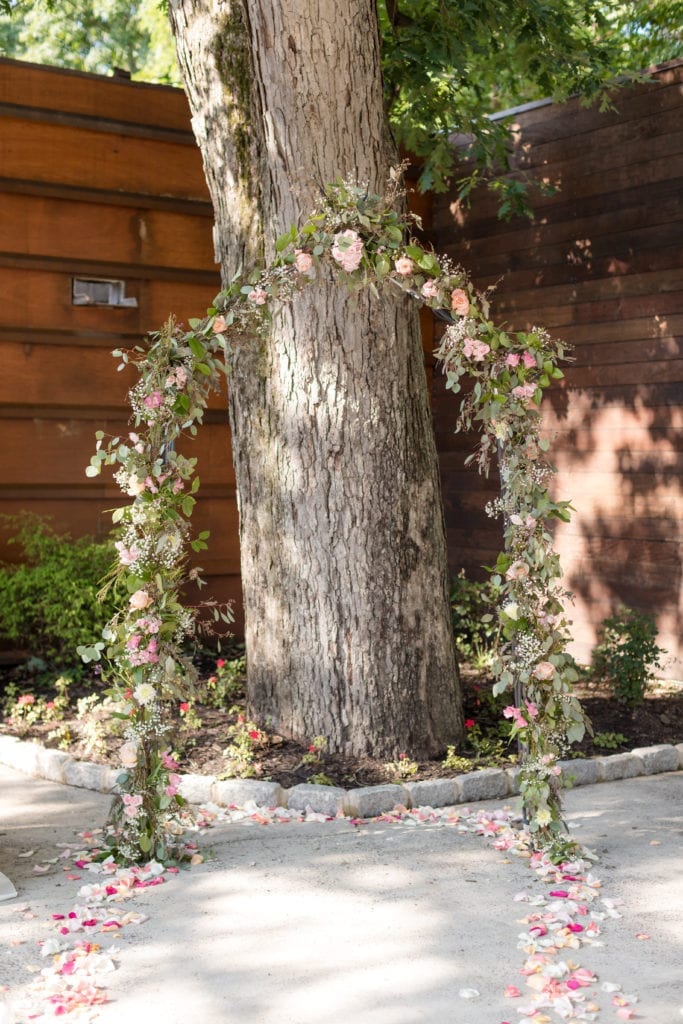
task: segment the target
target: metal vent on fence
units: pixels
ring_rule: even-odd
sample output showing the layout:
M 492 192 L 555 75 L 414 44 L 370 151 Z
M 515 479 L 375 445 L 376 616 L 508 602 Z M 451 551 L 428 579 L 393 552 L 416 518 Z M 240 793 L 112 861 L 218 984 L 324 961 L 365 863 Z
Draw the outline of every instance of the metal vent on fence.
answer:
M 82 306 L 86 305 L 93 306 L 131 307 L 138 307 L 137 298 L 125 295 L 125 282 L 121 280 L 96 278 L 72 278 L 72 304 Z

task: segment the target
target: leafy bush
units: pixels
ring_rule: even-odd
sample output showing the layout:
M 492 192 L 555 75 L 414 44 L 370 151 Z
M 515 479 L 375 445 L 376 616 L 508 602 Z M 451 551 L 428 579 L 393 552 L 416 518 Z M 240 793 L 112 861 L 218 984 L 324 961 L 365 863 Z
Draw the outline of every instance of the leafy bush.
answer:
M 111 592 L 103 602 L 98 599 L 101 582 L 114 560 L 115 551 L 112 542 L 97 542 L 88 537 L 73 541 L 68 534 L 58 535 L 44 518 L 26 513 L 18 516 L 0 517 L 15 534 L 8 543 L 20 545 L 23 552 L 23 565 L 0 565 L 0 640 L 10 643 L 53 665 L 79 667 L 78 646 L 92 643 L 99 638 L 103 627 L 117 609 Z
M 611 682 L 615 697 L 622 703 L 633 707 L 643 702 L 645 692 L 655 678 L 654 670 L 660 666 L 664 651 L 656 644 L 657 630 L 653 616 L 622 607 L 616 614 L 605 619 L 602 625 L 602 639 L 593 652 L 592 668 L 595 674 Z
M 490 581 L 481 583 L 469 580 L 465 577 L 463 569 L 452 581 L 450 597 L 452 624 L 456 646 L 463 657 L 477 667 L 486 668 L 497 646 L 501 629 L 497 614 L 498 594 L 496 589 Z

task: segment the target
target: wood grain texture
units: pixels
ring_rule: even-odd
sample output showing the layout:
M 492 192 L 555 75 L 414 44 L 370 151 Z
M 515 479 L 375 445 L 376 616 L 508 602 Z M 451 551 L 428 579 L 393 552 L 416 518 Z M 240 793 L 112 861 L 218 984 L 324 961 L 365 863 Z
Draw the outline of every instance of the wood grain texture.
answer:
M 543 422 L 559 472 L 554 486 L 557 498 L 570 498 L 577 509 L 571 524 L 557 527 L 556 536 L 568 588 L 575 593 L 574 622 L 575 651 L 587 658 L 601 620 L 621 603 L 655 614 L 670 657 L 665 672 L 681 679 L 683 620 L 683 251 L 680 243 L 683 220 L 682 140 L 681 133 L 683 64 L 677 61 L 658 74 L 656 84 L 625 89 L 616 95 L 617 110 L 601 114 L 571 101 L 564 107 L 550 105 L 515 116 L 517 165 L 562 186 L 559 194 L 536 202 L 534 221 L 498 222 L 490 197 L 482 196 L 466 211 L 451 197 L 436 197 L 433 209 L 435 245 L 469 268 L 481 288 L 496 281 L 494 314 L 519 329 L 542 323 L 574 347 L 563 381 L 544 400 Z M 466 476 L 462 464 L 471 438 L 452 433 L 457 409 L 437 370 L 433 378 L 433 407 L 442 466 L 451 566 L 476 571 L 477 558 L 494 548 L 499 526 L 478 517 L 471 498 L 485 496 L 487 486 Z M 464 511 L 475 542 L 472 552 L 459 526 Z

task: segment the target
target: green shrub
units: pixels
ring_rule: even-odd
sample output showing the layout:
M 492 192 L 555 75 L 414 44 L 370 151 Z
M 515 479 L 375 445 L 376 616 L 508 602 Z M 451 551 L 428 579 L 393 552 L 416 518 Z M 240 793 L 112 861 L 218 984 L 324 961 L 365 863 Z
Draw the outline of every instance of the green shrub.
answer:
M 616 614 L 604 620 L 601 630 L 601 639 L 593 653 L 592 667 L 594 674 L 610 682 L 616 699 L 629 706 L 635 706 L 643 702 L 645 692 L 655 678 L 654 670 L 660 666 L 664 651 L 656 644 L 657 630 L 653 616 L 622 607 Z
M 622 733 L 608 731 L 595 734 L 592 740 L 594 746 L 603 749 L 611 749 L 615 750 L 624 745 L 628 742 L 628 738 Z
M 113 564 L 115 552 L 112 542 L 97 542 L 87 537 L 74 541 L 67 535 L 58 535 L 44 518 L 29 513 L 0 519 L 15 533 L 8 543 L 20 545 L 23 553 L 22 565 L 0 565 L 0 640 L 11 644 L 52 665 L 80 667 L 80 660 L 76 652 L 77 646 L 92 643 L 99 639 L 103 627 L 115 612 L 116 606 L 111 592 L 102 603 L 98 598 L 103 578 Z
M 485 669 L 498 645 L 501 629 L 497 613 L 499 595 L 491 582 L 476 582 L 467 579 L 463 570 L 452 580 L 450 597 L 452 624 L 456 645 L 461 655 L 476 667 Z

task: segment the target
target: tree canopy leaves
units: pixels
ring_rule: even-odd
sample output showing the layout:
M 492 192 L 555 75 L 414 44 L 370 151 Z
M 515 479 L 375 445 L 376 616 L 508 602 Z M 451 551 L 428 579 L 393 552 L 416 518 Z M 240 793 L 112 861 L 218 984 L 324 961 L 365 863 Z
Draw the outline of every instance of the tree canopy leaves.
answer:
M 575 93 L 605 105 L 618 76 L 635 75 L 647 66 L 683 55 L 683 0 L 453 0 L 377 0 L 383 43 L 383 69 L 387 110 L 398 143 L 424 160 L 420 186 L 443 191 L 453 175 L 453 135 L 469 143 L 470 171 L 459 184 L 463 198 L 484 178 L 499 192 L 503 215 L 522 212 L 526 209 L 526 183 L 502 176 L 508 167 L 509 138 L 506 120 L 491 120 L 490 113 L 545 97 L 560 101 Z M 163 5 L 159 0 L 0 0 L 0 55 L 99 73 L 111 73 L 114 68 L 127 69 L 135 79 L 181 85 L 173 41 Z

